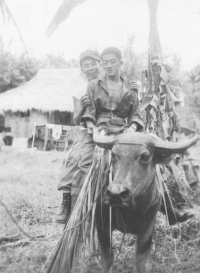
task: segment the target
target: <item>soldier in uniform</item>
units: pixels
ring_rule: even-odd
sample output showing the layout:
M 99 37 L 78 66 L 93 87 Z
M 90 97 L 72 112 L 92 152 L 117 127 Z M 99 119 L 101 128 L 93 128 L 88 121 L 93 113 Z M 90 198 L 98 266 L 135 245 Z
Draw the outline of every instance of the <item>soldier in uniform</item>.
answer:
M 64 173 L 58 185 L 58 190 L 61 190 L 63 194 L 63 198 L 61 206 L 60 211 L 56 217 L 56 222 L 58 223 L 65 224 L 70 214 L 72 205 L 75 201 L 78 194 L 81 186 L 91 162 L 94 150 L 95 144 L 94 145 L 92 134 L 89 134 L 86 128 L 82 127 L 81 130 L 80 135 L 75 142 L 69 155 Z M 80 55 L 80 66 L 83 73 L 86 77 L 88 81 L 98 78 L 100 66 L 99 64 L 100 60 L 100 55 L 95 51 L 87 50 Z M 79 125 L 81 116 L 84 114 L 86 107 L 90 102 L 88 99 L 87 94 L 80 99 L 81 106 L 79 110 L 74 115 L 74 120 L 77 125 Z

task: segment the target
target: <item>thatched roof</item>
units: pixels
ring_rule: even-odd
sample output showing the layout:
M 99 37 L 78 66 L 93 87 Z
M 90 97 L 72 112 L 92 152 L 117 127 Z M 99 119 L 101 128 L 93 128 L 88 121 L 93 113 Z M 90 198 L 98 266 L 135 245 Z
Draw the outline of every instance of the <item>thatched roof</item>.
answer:
M 87 81 L 83 77 L 79 69 L 77 68 L 72 68 L 68 69 L 41 69 L 33 79 L 26 83 L 18 87 L 1 94 L 0 95 L 0 111 L 3 110 L 5 111 L 10 110 L 13 112 L 18 111 L 25 111 L 29 110 L 34 109 L 42 110 L 43 112 L 56 110 L 63 111 L 73 111 L 73 102 L 72 95 L 80 98 L 86 91 L 87 85 Z

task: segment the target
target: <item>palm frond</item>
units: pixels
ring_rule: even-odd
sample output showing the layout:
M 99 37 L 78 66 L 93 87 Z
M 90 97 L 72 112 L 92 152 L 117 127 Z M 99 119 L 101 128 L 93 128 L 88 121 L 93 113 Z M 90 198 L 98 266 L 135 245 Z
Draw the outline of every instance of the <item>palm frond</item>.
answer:
M 74 264 L 79 262 L 79 260 L 89 256 L 96 251 L 95 238 L 95 217 L 96 201 L 100 194 L 106 180 L 108 176 L 108 171 L 105 171 L 104 166 L 104 158 L 107 151 L 96 146 L 95 150 L 92 164 L 85 179 L 77 199 L 76 203 L 68 221 L 64 229 L 64 231 L 57 245 L 47 270 L 46 273 L 70 273 L 72 268 Z
M 73 8 L 77 6 L 77 4 L 80 4 L 86 1 L 87 0 L 64 0 L 63 2 L 58 9 L 50 23 L 45 32 L 45 34 L 47 37 L 51 36 L 54 31 L 58 28 L 58 26 L 68 18 Z
M 24 48 L 25 53 L 27 53 L 27 48 L 23 38 L 20 30 L 15 19 L 10 10 L 8 6 L 4 0 L 0 0 L 0 12 L 2 15 L 2 17 L 5 25 L 8 22 L 6 21 L 11 21 L 15 27 L 16 29 L 22 44 Z

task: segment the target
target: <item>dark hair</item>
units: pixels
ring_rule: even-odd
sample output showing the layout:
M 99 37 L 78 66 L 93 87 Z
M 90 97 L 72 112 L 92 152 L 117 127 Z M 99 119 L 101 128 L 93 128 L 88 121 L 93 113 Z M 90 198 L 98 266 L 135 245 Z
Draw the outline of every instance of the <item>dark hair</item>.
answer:
M 103 57 L 103 56 L 107 54 L 115 54 L 115 56 L 120 60 L 118 61 L 122 61 L 122 54 L 120 50 L 121 49 L 119 49 L 116 47 L 107 47 L 106 50 L 105 48 L 101 54 L 101 61 Z

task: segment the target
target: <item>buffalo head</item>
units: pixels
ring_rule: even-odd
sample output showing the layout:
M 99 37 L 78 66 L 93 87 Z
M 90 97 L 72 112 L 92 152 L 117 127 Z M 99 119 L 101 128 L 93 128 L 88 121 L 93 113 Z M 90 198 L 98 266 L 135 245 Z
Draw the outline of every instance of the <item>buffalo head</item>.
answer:
M 111 149 L 112 153 L 112 165 L 113 169 L 112 176 L 112 183 L 107 188 L 104 198 L 104 202 L 112 206 L 125 207 L 134 206 L 135 202 L 145 196 L 145 200 L 149 198 L 152 200 L 152 196 L 148 196 L 148 192 L 155 196 L 155 186 L 150 191 L 146 190 L 151 186 L 151 182 L 154 181 L 156 168 L 156 164 L 162 164 L 170 161 L 171 154 L 183 152 L 191 146 L 198 140 L 198 135 L 186 141 L 177 143 L 164 141 L 152 134 L 142 133 L 137 132 L 133 133 L 125 133 L 118 135 L 107 135 L 102 131 L 95 129 L 93 138 L 96 144 L 101 147 Z

